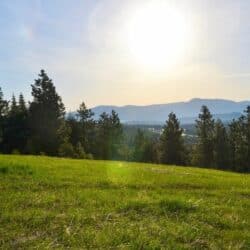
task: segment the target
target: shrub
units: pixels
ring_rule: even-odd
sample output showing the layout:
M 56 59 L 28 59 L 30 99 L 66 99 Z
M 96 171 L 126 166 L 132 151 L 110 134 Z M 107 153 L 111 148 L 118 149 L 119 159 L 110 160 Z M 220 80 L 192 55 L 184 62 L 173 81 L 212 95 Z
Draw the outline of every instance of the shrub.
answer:
M 81 143 L 79 143 L 81 142 L 77 143 L 75 150 L 75 157 L 79 159 L 84 159 L 86 158 L 86 154 L 84 149 Z
M 75 153 L 74 149 L 71 143 L 66 142 L 62 144 L 61 144 L 58 151 L 59 156 L 64 157 L 74 157 Z
M 90 154 L 86 154 L 85 159 L 88 159 L 93 160 L 94 159 L 93 155 L 89 153 Z
M 13 155 L 20 155 L 21 154 L 19 150 L 17 149 L 13 149 L 12 152 Z

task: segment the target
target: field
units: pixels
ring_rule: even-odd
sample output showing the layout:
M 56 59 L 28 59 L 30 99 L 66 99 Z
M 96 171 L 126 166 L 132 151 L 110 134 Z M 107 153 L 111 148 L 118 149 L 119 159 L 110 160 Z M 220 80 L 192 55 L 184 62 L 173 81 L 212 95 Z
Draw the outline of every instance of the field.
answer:
M 248 175 L 212 170 L 170 166 L 104 161 L 72 160 L 44 157 L 21 156 L 0 156 L 0 249 L 63 249 L 67 248 L 96 249 L 231 249 L 250 249 L 250 176 Z

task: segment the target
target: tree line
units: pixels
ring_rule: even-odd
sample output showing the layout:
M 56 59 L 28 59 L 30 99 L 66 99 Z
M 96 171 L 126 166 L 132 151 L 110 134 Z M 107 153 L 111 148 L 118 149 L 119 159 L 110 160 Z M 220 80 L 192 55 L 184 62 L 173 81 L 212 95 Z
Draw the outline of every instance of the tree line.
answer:
M 110 114 L 103 112 L 96 121 L 93 112 L 87 108 L 84 101 L 79 107 L 75 115 L 66 115 L 65 108 L 61 98 L 58 94 L 52 80 L 48 76 L 42 69 L 39 76 L 31 86 L 32 101 L 27 103 L 21 93 L 17 99 L 13 94 L 11 101 L 6 101 L 0 88 L 0 152 L 8 154 L 23 154 L 44 155 L 86 159 L 122 160 L 177 165 L 189 165 L 242 172 L 250 172 L 250 106 L 247 107 L 243 114 L 238 120 L 234 120 L 226 126 L 219 120 L 215 120 L 207 107 L 203 105 L 196 123 L 196 143 L 192 144 L 185 143 L 182 129 L 179 121 L 174 113 L 170 113 L 159 137 L 150 137 L 140 128 L 130 142 L 126 137 L 123 126 L 120 121 L 118 114 L 113 110 Z

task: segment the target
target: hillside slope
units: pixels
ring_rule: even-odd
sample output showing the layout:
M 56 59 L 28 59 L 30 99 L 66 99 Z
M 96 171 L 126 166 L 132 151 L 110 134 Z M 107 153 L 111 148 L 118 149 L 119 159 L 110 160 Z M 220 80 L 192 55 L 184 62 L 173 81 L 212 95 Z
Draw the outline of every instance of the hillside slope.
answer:
M 44 157 L 20 156 L 0 156 L 0 249 L 52 248 L 115 249 L 207 249 L 250 249 L 250 237 L 249 233 L 250 223 L 250 176 L 246 175 L 203 169 L 145 164 L 104 161 L 70 160 Z

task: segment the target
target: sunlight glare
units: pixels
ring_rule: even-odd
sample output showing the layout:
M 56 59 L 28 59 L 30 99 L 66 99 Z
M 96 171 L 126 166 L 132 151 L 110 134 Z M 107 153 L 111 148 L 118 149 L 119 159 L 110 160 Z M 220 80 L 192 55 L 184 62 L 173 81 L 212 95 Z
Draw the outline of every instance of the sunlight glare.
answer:
M 168 6 L 166 4 L 153 2 L 153 3 L 146 5 L 142 8 L 138 8 L 131 17 L 127 27 L 127 36 L 129 49 L 137 63 L 152 70 L 164 70 L 179 62 L 184 56 L 190 44 L 190 41 L 192 36 L 190 27 L 185 17 L 175 9 Z

